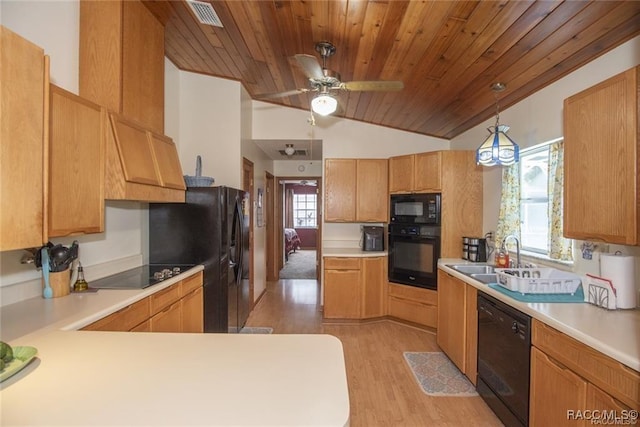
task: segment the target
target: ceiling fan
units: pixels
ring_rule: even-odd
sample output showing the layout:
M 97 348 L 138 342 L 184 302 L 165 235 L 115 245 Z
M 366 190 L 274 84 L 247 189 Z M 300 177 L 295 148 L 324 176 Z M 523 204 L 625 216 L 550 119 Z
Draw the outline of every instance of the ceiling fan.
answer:
M 332 91 L 397 91 L 402 90 L 404 86 L 402 81 L 361 81 L 341 82 L 340 74 L 326 67 L 327 58 L 335 54 L 336 48 L 332 43 L 326 41 L 316 42 L 315 49 L 322 57 L 322 67 L 315 56 L 304 54 L 295 54 L 294 58 L 302 69 L 309 80 L 310 88 L 301 88 L 278 93 L 261 95 L 257 98 L 267 99 L 281 98 L 309 92 L 316 92 L 317 94 L 311 101 L 312 111 L 324 116 L 334 113 L 337 107 L 337 99 L 332 95 Z

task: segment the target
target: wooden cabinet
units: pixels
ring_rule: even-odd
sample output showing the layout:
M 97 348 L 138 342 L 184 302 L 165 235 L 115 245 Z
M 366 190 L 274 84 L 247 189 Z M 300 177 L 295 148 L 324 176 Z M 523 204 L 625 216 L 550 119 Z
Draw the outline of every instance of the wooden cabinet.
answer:
M 435 291 L 411 286 L 388 283 L 388 314 L 393 317 L 426 326 L 435 328 L 437 325 L 437 292 Z
M 109 113 L 110 126 L 107 132 L 105 187 L 105 199 L 119 199 L 145 201 L 170 202 L 185 202 L 185 186 L 175 145 L 170 138 L 155 134 L 122 115 L 114 113 Z
M 82 330 L 101 331 L 163 332 L 203 332 L 203 273 L 199 272 L 172 285 L 82 328 Z
M 340 318 L 349 319 L 357 319 L 361 317 L 361 303 L 360 258 L 335 258 L 325 257 L 324 262 L 324 317 L 330 319 Z
M 325 159 L 325 195 L 324 199 L 325 213 L 324 219 L 328 222 L 388 222 L 388 202 L 387 193 L 388 171 L 388 163 L 386 159 Z
M 145 298 L 103 318 L 83 328 L 83 330 L 98 331 L 129 331 L 148 320 L 151 314 L 150 299 Z
M 357 182 L 356 191 L 356 221 L 361 222 L 388 222 L 388 208 L 389 204 L 387 191 L 388 177 L 388 163 L 387 159 L 358 159 L 356 162 Z
M 182 332 L 182 323 L 181 302 L 177 301 L 151 317 L 150 324 L 151 332 Z
M 50 85 L 50 115 L 48 225 L 50 237 L 64 236 L 81 233 L 98 233 L 104 231 L 104 184 L 105 140 L 107 125 L 106 109 L 54 85 Z
M 460 280 L 450 275 L 439 270 L 438 273 L 438 316 L 437 343 L 455 365 L 459 368 L 462 373 L 465 369 L 466 331 L 465 313 L 465 290 L 466 284 Z
M 440 270 L 438 270 L 438 315 L 437 342 L 440 347 L 457 367 L 469 378 L 472 383 L 476 385 L 477 372 L 477 290 L 473 287 L 454 277 Z
M 324 317 L 330 319 L 359 319 L 379 317 L 386 315 L 386 281 L 387 257 L 364 257 L 360 258 L 342 257 L 324 257 Z
M 371 318 L 380 317 L 386 315 L 387 291 L 387 274 L 388 262 L 387 257 L 364 257 L 362 261 L 361 279 L 362 283 L 362 318 Z
M 563 425 L 576 425 L 576 421 L 567 420 L 567 410 L 585 410 L 640 409 L 640 373 L 625 366 L 615 360 L 580 342 L 534 319 L 532 325 L 532 351 L 530 401 L 530 426 Z
M 182 326 L 182 332 L 199 333 L 204 332 L 203 317 L 204 315 L 203 310 L 203 289 L 200 285 L 200 287 L 186 295 L 181 300 Z
M 389 158 L 389 187 L 390 193 L 421 193 L 436 192 L 441 193 L 441 257 L 461 258 L 462 252 L 462 245 L 461 240 L 463 236 L 474 236 L 481 237 L 482 225 L 483 188 L 481 167 L 475 164 L 475 153 L 471 151 L 438 151 Z
M 48 59 L 42 49 L 0 25 L 0 80 L 1 84 L 0 99 L 2 110 L 0 117 L 0 201 L 2 208 L 0 219 L 0 251 L 42 246 L 48 239 L 46 225 L 45 199 L 48 162 L 46 155 L 48 142 L 47 134 L 48 130 L 45 107 L 48 106 L 48 92 L 49 80 Z
M 531 362 L 530 423 L 532 427 L 541 426 L 567 426 L 584 425 L 583 421 L 569 420 L 567 410 L 579 410 L 586 409 L 586 401 L 587 383 L 581 378 L 570 370 L 551 359 L 541 351 L 533 347 L 531 353 Z
M 100 2 L 84 0 L 80 3 L 80 95 L 109 109 L 123 114 L 156 133 L 164 134 L 164 28 L 151 12 L 138 0 L 127 1 L 121 0 Z
M 640 167 L 640 158 L 638 154 L 638 134 L 639 130 L 638 99 L 640 91 L 639 66 L 613 77 L 597 85 L 566 99 L 564 106 L 564 237 L 587 240 L 595 240 L 626 245 L 640 245 L 640 230 L 638 226 L 640 219 L 639 195 L 640 187 L 637 183 L 637 172 Z

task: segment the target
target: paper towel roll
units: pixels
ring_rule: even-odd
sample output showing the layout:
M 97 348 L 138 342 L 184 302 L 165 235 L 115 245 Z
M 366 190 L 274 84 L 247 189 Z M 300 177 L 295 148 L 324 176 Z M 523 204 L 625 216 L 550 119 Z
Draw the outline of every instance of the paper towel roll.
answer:
M 612 281 L 613 286 L 616 290 L 616 296 L 617 308 L 624 309 L 631 309 L 636 307 L 635 267 L 635 257 L 631 256 L 608 254 L 603 253 L 600 258 L 601 276 Z

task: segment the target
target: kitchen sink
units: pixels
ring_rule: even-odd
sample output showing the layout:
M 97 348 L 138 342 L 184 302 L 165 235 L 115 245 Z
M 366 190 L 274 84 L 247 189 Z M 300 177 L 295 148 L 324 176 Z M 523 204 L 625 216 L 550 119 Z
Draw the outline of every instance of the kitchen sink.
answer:
M 493 273 L 489 274 L 490 273 L 474 273 L 469 276 L 481 282 L 486 284 L 493 283 L 497 283 L 497 274 Z
M 489 275 L 494 273 L 494 267 L 490 265 L 483 265 L 460 264 L 458 265 L 448 265 L 446 266 L 465 274 L 469 275 L 478 274 L 489 274 Z

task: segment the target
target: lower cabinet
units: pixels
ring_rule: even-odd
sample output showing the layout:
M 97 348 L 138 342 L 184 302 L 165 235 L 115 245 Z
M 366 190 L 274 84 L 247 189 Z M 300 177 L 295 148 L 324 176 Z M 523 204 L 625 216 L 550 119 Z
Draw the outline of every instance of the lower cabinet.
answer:
M 203 332 L 203 273 L 199 272 L 164 289 L 130 305 L 83 328 L 81 330 L 104 331 L 160 332 Z
M 437 325 L 437 292 L 435 291 L 412 286 L 388 283 L 388 314 L 393 317 L 426 326 L 435 328 Z
M 592 424 L 590 416 L 603 417 L 612 415 L 624 417 L 629 415 L 628 409 L 638 410 L 640 406 L 640 373 L 627 367 L 592 348 L 534 319 L 532 330 L 532 336 L 530 402 L 530 426 L 579 426 Z M 600 424 L 612 424 L 603 418 L 599 418 Z
M 474 385 L 476 384 L 477 366 L 477 290 L 472 286 L 440 270 L 438 270 L 438 298 L 437 343 L 450 359 L 470 380 Z
M 387 261 L 387 257 L 324 257 L 324 318 L 331 319 L 360 319 L 376 317 L 382 317 L 385 313 L 385 302 L 386 298 L 385 291 Z

